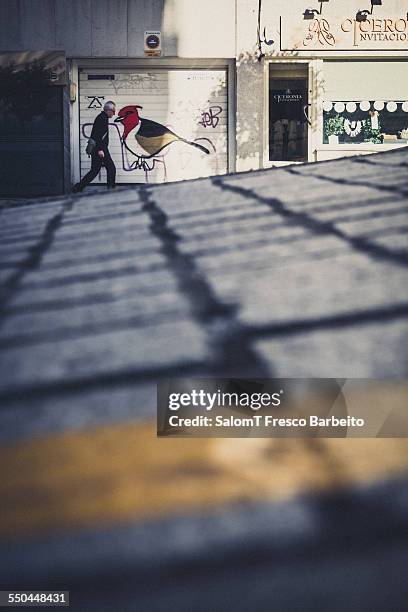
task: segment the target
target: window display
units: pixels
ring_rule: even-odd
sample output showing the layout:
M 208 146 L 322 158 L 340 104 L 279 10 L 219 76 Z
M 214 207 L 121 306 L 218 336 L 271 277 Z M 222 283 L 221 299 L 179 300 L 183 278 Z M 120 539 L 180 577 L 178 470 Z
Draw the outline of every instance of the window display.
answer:
M 323 105 L 323 144 L 358 144 L 362 143 L 385 144 L 408 143 L 408 101 L 388 100 L 389 101 L 380 100 L 338 101 L 325 101 Z

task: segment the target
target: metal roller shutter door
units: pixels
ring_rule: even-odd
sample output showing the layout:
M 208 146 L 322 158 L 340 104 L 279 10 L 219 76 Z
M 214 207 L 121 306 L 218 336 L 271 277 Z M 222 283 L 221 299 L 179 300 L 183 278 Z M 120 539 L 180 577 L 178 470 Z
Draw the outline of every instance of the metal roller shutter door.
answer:
M 118 70 L 104 69 L 81 69 L 80 74 L 80 152 L 81 177 L 90 169 L 90 161 L 85 152 L 93 121 L 107 100 L 115 100 L 117 113 L 126 106 L 142 106 L 137 110 L 141 120 L 139 125 L 130 124 L 125 147 L 122 140 L 125 125 L 110 120 L 109 135 L 111 155 L 117 167 L 117 183 L 157 183 L 201 177 L 226 173 L 228 168 L 227 146 L 228 116 L 227 83 L 226 69 L 200 70 L 177 69 L 163 70 L 122 69 Z M 106 175 L 103 169 L 94 182 L 106 183 Z M 179 140 L 165 132 L 166 127 L 183 140 Z M 208 150 L 208 154 L 190 143 L 197 143 Z

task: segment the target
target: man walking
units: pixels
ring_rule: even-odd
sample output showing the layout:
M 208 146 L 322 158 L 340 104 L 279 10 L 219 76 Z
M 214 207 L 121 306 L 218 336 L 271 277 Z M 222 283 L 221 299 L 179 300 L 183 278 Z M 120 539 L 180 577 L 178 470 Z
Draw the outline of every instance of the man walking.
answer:
M 73 188 L 73 192 L 80 192 L 95 178 L 100 171 L 103 164 L 107 172 L 107 189 L 115 187 L 116 168 L 108 149 L 109 139 L 109 119 L 115 115 L 115 102 L 109 101 L 104 104 L 103 110 L 96 118 L 93 125 L 90 139 L 95 142 L 91 155 L 91 169 Z

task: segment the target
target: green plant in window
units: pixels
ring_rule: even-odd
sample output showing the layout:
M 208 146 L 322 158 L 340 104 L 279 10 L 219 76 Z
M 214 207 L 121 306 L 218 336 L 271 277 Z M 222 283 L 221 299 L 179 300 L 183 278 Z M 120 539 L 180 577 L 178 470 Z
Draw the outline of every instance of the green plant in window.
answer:
M 325 132 L 327 137 L 332 135 L 337 136 L 341 135 L 344 131 L 344 119 L 340 115 L 336 114 L 335 116 L 327 119 L 324 123 Z
M 378 117 L 378 127 L 373 130 L 372 125 L 371 118 L 367 118 L 364 122 L 364 142 L 370 142 L 376 144 L 382 144 L 383 140 L 381 124 Z

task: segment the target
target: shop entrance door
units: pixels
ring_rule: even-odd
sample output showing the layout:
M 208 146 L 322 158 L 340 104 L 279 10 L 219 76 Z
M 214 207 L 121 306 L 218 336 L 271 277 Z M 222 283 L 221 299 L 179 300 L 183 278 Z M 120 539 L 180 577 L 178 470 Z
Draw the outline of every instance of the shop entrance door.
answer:
M 308 81 L 307 76 L 286 78 L 271 76 L 269 83 L 269 161 L 308 161 Z

